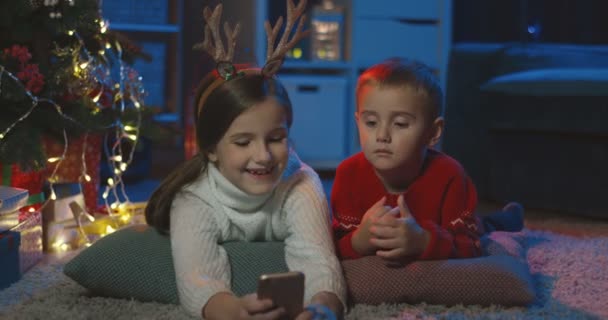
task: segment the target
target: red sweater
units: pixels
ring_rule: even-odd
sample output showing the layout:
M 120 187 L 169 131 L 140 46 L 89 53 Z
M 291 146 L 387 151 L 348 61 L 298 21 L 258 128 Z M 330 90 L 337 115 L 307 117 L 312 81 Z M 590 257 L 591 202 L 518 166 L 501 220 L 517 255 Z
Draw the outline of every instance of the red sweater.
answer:
M 481 254 L 479 238 L 483 231 L 478 217 L 474 214 L 477 203 L 476 189 L 461 165 L 454 159 L 438 151 L 429 149 L 421 174 L 403 194 L 405 202 L 419 225 L 430 233 L 430 241 L 426 249 L 418 258 L 422 260 L 475 257 Z M 338 166 L 331 194 L 331 204 L 333 212 L 333 226 L 338 254 L 341 259 L 353 259 L 362 257 L 352 249 L 351 238 L 366 211 L 383 196 L 387 196 L 386 205 L 397 206 L 398 194 L 391 194 L 386 190 L 370 164 L 361 152 L 345 160 Z

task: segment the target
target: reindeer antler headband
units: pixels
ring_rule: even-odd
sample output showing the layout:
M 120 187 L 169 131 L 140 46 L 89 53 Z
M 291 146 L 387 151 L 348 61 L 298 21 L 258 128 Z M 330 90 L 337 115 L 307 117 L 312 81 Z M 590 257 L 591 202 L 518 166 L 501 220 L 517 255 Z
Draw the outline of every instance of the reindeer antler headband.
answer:
M 226 21 L 224 25 L 224 31 L 227 41 L 225 48 L 220 35 L 220 21 L 223 8 L 222 4 L 218 4 L 212 12 L 207 6 L 203 11 L 203 17 L 206 22 L 203 42 L 195 45 L 194 48 L 206 51 L 216 62 L 216 69 L 220 77 L 213 82 L 202 94 L 197 106 L 197 111 L 199 115 L 203 105 L 210 93 L 224 82 L 243 75 L 247 72 L 258 72 L 267 77 L 273 77 L 282 65 L 287 51 L 294 47 L 297 42 L 307 35 L 310 31 L 302 31 L 305 19 L 306 0 L 301 0 L 296 7 L 292 0 L 287 0 L 287 20 L 284 31 L 275 48 L 275 42 L 283 24 L 283 16 L 279 17 L 274 27 L 266 20 L 264 25 L 267 35 L 267 53 L 265 65 L 259 71 L 251 69 L 237 70 L 233 63 L 237 36 L 240 30 L 239 22 L 233 30 Z M 289 40 L 289 35 L 297 20 L 298 24 L 294 35 Z

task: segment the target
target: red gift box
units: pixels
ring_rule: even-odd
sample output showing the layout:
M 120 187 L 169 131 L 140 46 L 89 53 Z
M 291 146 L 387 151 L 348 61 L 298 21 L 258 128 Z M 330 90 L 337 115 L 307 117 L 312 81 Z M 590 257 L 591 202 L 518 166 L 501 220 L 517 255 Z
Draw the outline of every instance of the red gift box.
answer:
M 84 155 L 86 167 L 86 173 L 92 179 L 89 181 L 81 181 L 81 177 L 83 169 L 83 149 L 85 145 L 85 136 L 69 139 L 67 151 L 65 158 L 61 161 L 55 174 L 57 179 L 53 182 L 69 183 L 80 182 L 83 186 L 83 193 L 87 210 L 90 213 L 98 212 L 98 196 L 100 181 L 100 167 L 102 144 L 102 135 L 86 135 L 86 149 Z M 61 157 L 64 150 L 64 144 L 49 138 L 45 138 L 44 141 L 45 152 L 48 157 Z M 47 164 L 47 175 L 50 176 L 59 162 Z
M 38 171 L 32 170 L 26 171 L 22 170 L 18 164 L 4 165 L 0 163 L 0 172 L 2 173 L 1 184 L 4 185 L 28 190 L 29 194 L 27 205 L 20 210 L 23 211 L 27 211 L 31 208 L 39 210 L 44 201 L 43 187 L 45 180 L 45 171 L 43 170 Z

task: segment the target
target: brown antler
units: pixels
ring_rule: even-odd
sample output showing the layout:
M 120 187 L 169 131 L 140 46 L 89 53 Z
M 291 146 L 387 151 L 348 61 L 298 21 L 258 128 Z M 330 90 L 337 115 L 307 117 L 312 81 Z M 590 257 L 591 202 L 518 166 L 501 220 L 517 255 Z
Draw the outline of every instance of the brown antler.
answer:
M 283 22 L 283 16 L 279 17 L 274 27 L 271 28 L 270 22 L 266 21 L 264 25 L 267 33 L 267 63 L 274 60 L 282 60 L 288 50 L 295 46 L 295 44 L 309 33 L 309 30 L 303 32 L 302 29 L 306 17 L 303 13 L 306 7 L 306 0 L 301 0 L 295 8 L 292 0 L 287 0 L 287 21 L 284 32 L 279 42 L 275 48 L 274 44 Z M 291 31 L 298 18 L 300 18 L 296 31 L 291 40 L 287 40 Z
M 219 27 L 223 8 L 222 4 L 218 4 L 212 12 L 209 7 L 205 7 L 203 11 L 203 15 L 206 22 L 205 28 L 204 41 L 194 46 L 195 49 L 204 49 L 217 62 L 232 62 L 234 55 L 234 50 L 236 43 L 236 38 L 240 30 L 240 25 L 238 22 L 233 31 L 227 22 L 224 23 L 224 30 L 227 40 L 227 50 L 225 50 L 221 37 Z

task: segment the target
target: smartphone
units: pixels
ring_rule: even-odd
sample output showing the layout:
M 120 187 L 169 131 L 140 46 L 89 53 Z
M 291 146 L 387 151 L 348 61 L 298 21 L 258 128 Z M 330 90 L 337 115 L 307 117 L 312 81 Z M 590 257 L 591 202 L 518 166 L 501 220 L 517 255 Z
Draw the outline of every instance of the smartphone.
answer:
M 259 299 L 271 299 L 276 306 L 283 307 L 286 311 L 285 316 L 281 319 L 293 319 L 302 312 L 303 308 L 304 290 L 304 275 L 302 272 L 292 271 L 293 272 L 266 274 L 259 276 L 257 294 Z

